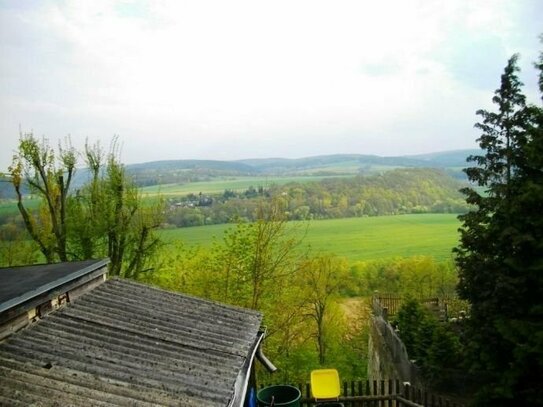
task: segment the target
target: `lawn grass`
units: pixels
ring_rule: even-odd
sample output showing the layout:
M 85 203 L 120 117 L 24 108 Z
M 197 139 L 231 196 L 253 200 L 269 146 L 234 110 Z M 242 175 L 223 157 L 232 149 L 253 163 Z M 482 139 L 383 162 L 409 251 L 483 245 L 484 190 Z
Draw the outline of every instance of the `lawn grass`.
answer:
M 451 259 L 451 249 L 457 245 L 459 237 L 457 230 L 460 225 L 455 214 L 419 214 L 415 215 L 404 215 L 310 221 L 303 244 L 310 247 L 312 253 L 327 252 L 346 257 L 350 261 L 381 259 L 422 255 L 432 256 L 439 261 Z M 212 225 L 199 227 L 173 229 L 161 231 L 161 235 L 166 241 L 181 240 L 190 246 L 195 245 L 210 246 L 214 236 L 221 240 L 224 230 L 234 225 Z

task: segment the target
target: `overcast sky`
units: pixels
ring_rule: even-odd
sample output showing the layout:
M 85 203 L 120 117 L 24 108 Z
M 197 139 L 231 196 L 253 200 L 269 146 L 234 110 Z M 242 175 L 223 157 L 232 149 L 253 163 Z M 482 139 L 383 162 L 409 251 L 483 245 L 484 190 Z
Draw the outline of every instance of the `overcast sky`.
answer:
M 17 144 L 20 130 L 49 138 L 54 144 L 69 134 L 75 146 L 81 146 L 85 139 L 100 140 L 107 147 L 113 135 L 120 135 L 123 161 L 127 163 L 180 158 L 229 159 L 264 157 L 299 157 L 321 154 L 348 153 L 399 155 L 475 147 L 476 132 L 473 128 L 477 108 L 491 108 L 491 97 L 508 58 L 517 51 L 521 54 L 522 79 L 529 99 L 536 103 L 536 71 L 531 67 L 542 47 L 537 38 L 543 30 L 543 1 L 522 0 L 320 1 L 277 0 L 109 1 L 50 1 L 0 0 L 0 170 L 7 168 Z

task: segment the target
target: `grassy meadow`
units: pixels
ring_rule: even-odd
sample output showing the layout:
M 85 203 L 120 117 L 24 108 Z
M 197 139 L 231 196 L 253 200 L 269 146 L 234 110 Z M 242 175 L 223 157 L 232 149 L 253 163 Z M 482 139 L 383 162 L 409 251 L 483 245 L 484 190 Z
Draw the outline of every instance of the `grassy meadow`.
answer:
M 3 216 L 13 215 L 17 213 L 18 211 L 15 200 L 0 200 L 0 215 Z
M 19 215 L 19 210 L 17 206 L 17 201 L 14 199 L 0 200 L 0 216 L 15 216 Z M 25 206 L 28 208 L 34 209 L 38 208 L 40 201 L 37 199 L 25 199 Z
M 381 259 L 422 255 L 432 256 L 439 261 L 451 259 L 451 249 L 457 245 L 459 236 L 457 230 L 461 226 L 455 214 L 418 214 L 413 215 L 382 216 L 374 217 L 320 220 L 309 222 L 303 243 L 305 247 L 309 246 L 312 252 L 328 252 L 345 257 L 350 261 Z M 165 241 L 181 240 L 189 246 L 197 245 L 208 246 L 212 244 L 214 237 L 221 239 L 225 230 L 235 225 L 215 225 L 165 230 L 160 232 Z M 304 230 L 302 224 L 300 230 Z
M 299 182 L 303 183 L 315 181 L 319 181 L 326 178 L 343 177 L 353 177 L 352 173 L 351 175 L 323 176 L 267 176 L 253 177 L 249 176 L 243 177 L 232 177 L 210 181 L 192 182 L 184 184 L 168 184 L 145 187 L 140 189 L 143 196 L 153 196 L 159 194 L 163 196 L 185 196 L 191 193 L 196 194 L 202 193 L 205 194 L 218 194 L 222 193 L 226 190 L 243 191 L 252 186 L 257 189 L 259 186 L 268 187 L 272 185 L 283 185 L 292 182 Z

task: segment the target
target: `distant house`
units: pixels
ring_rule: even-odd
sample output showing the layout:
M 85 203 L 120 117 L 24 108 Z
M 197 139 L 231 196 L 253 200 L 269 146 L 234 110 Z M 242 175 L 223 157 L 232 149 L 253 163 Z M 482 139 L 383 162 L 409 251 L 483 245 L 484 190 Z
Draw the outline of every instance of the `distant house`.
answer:
M 125 405 L 148 406 L 241 406 L 245 400 L 254 358 L 263 338 L 260 313 L 166 291 L 123 279 L 107 279 L 107 260 L 87 261 L 0 269 L 0 405 L 29 406 Z

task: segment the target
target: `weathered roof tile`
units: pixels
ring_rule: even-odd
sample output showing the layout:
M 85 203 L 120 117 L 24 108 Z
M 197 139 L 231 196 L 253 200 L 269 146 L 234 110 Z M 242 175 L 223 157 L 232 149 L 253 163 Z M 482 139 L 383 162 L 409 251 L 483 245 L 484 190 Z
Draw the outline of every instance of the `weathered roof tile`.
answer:
M 78 405 L 89 406 L 89 399 L 92 405 L 148 405 L 227 406 L 234 395 L 235 381 L 257 341 L 261 320 L 259 313 L 157 289 L 126 280 L 111 279 L 59 310 L 11 337 L 0 345 L 0 404 Z

